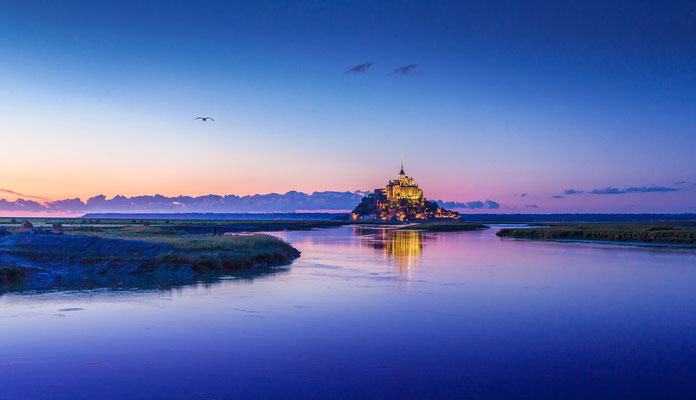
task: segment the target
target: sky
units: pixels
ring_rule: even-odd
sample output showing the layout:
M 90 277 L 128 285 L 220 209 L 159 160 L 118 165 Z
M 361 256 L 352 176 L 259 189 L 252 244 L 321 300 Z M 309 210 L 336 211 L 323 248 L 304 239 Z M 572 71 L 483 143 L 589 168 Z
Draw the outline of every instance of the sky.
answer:
M 397 174 L 402 155 L 407 174 L 414 177 L 429 199 L 445 201 L 469 213 L 491 210 L 466 204 L 499 204 L 498 212 L 696 212 L 696 15 L 696 1 L 532 1 L 528 2 L 406 1 L 136 1 L 102 2 L 0 1 L 0 200 L 0 213 L 22 212 L 17 199 L 41 203 L 78 198 L 85 203 L 92 197 L 247 195 L 289 192 L 351 192 L 382 187 Z M 198 116 L 212 116 L 216 121 L 194 120 Z

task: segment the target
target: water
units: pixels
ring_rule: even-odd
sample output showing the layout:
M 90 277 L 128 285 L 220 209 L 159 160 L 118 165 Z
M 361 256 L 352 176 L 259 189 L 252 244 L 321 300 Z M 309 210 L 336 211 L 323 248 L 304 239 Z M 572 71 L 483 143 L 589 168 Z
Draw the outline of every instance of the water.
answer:
M 635 247 L 585 243 L 532 242 L 496 238 L 494 230 L 439 234 L 344 227 L 335 229 L 279 233 L 304 253 L 288 270 L 252 279 L 231 279 L 161 291 L 102 291 L 3 295 L 0 299 L 0 399 L 100 399 L 347 398 L 692 398 L 696 397 L 696 252 L 692 250 Z

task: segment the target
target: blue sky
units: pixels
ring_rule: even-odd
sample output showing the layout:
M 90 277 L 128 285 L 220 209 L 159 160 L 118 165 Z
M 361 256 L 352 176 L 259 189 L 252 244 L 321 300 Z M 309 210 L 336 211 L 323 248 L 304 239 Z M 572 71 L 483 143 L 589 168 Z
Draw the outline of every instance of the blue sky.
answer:
M 118 2 L 0 2 L 0 108 L 3 115 L 0 127 L 8 152 L 0 163 L 0 184 L 13 191 L 54 199 L 122 194 L 128 196 L 160 193 L 164 195 L 249 194 L 270 192 L 372 189 L 383 185 L 397 171 L 400 157 L 430 198 L 461 202 L 493 200 L 510 210 L 539 206 L 538 211 L 679 212 L 696 211 L 693 186 L 696 181 L 696 4 L 692 2 L 474 2 Z M 602 188 L 665 187 L 676 191 L 640 191 L 602 196 L 585 193 L 553 199 L 571 188 L 587 192 Z M 363 73 L 345 73 L 350 67 L 368 62 L 373 65 Z M 198 115 L 214 115 L 215 123 L 192 121 Z M 416 64 L 409 74 L 394 73 L 395 68 Z

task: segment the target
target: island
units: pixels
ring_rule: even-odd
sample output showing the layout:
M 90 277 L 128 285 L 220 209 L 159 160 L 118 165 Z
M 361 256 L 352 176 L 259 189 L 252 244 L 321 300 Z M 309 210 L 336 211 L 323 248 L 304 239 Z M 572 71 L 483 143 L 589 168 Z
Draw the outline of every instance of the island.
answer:
M 696 247 L 696 222 L 665 222 L 661 223 L 588 223 L 554 224 L 542 227 L 516 228 L 502 228 L 496 234 L 501 237 L 508 238 L 516 238 L 542 240 L 573 240 L 647 244 L 691 246 Z
M 389 181 L 385 188 L 378 188 L 372 193 L 363 198 L 356 208 L 345 218 L 350 221 L 377 222 L 396 222 L 457 221 L 462 219 L 459 213 L 442 208 L 435 202 L 426 200 L 423 193 L 413 179 L 405 174 L 402 160 L 400 171 L 397 178 Z

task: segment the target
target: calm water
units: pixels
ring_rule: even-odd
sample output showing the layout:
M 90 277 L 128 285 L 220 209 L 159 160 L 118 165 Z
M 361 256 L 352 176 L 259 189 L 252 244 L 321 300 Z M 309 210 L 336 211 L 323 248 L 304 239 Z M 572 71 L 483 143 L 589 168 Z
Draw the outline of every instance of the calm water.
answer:
M 345 228 L 279 234 L 304 253 L 289 270 L 251 280 L 229 279 L 213 284 L 199 284 L 168 291 L 102 291 L 0 296 L 0 399 L 309 398 L 659 398 L 696 398 L 696 251 L 628 247 L 581 243 L 554 243 L 501 240 L 490 231 L 438 234 Z

